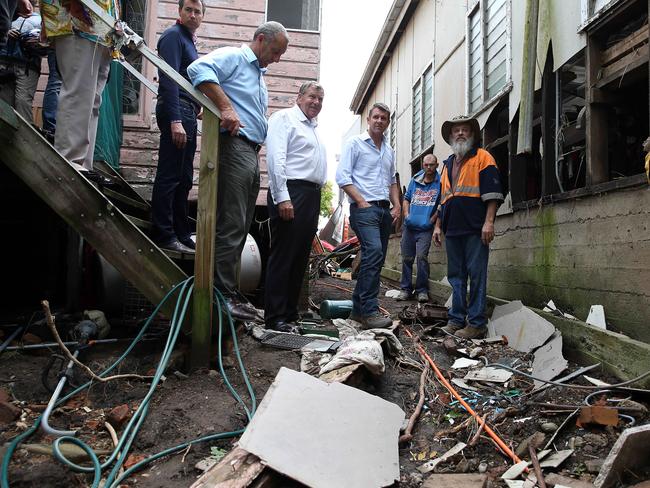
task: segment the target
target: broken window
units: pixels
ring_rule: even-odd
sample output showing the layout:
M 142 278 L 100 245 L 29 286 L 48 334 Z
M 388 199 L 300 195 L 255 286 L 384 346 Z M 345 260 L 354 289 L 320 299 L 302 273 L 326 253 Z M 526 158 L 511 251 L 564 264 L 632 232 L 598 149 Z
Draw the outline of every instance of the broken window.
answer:
M 648 1 L 638 0 L 619 3 L 589 27 L 586 63 L 586 85 L 589 91 L 585 97 L 591 102 L 587 104 L 586 116 L 587 122 L 587 185 L 594 185 L 617 179 L 638 175 L 643 172 L 644 163 L 643 142 L 649 134 L 648 57 Z
M 621 0 L 581 0 L 581 13 L 583 26 L 585 26 L 596 19 L 597 15 L 603 14 L 621 2 Z
M 510 80 L 509 49 L 509 14 L 510 5 L 509 0 L 478 0 L 469 11 L 467 24 L 468 76 L 467 84 L 468 90 L 468 113 L 476 113 L 481 108 L 503 92 Z
M 123 115 L 136 115 L 140 113 L 141 109 L 141 99 L 143 96 L 143 88 L 140 81 L 131 73 L 127 70 L 124 70 L 122 104 Z M 122 0 L 122 18 L 128 24 L 130 28 L 140 36 L 144 37 L 147 23 L 147 4 L 146 0 Z M 134 52 L 132 57 L 128 58 L 129 63 L 138 71 L 142 72 L 143 64 L 142 57 Z
M 267 5 L 267 21 L 276 21 L 281 23 L 288 29 L 314 31 L 319 31 L 320 25 L 320 0 L 268 0 Z
M 483 132 L 483 146 L 494 158 L 498 166 L 501 178 L 503 193 L 505 196 L 509 191 L 509 169 L 510 165 L 509 161 L 510 147 L 509 114 L 509 106 L 507 98 L 503 98 L 491 113 L 485 125 Z
M 431 64 L 416 82 L 413 88 L 412 106 L 413 110 L 412 119 L 412 156 L 416 156 L 431 147 L 433 143 L 433 72 Z
M 556 82 L 558 89 L 556 116 L 556 149 L 555 174 L 560 192 L 568 191 L 585 186 L 586 178 L 586 141 L 585 62 L 584 51 L 575 57 L 560 68 L 556 73 Z

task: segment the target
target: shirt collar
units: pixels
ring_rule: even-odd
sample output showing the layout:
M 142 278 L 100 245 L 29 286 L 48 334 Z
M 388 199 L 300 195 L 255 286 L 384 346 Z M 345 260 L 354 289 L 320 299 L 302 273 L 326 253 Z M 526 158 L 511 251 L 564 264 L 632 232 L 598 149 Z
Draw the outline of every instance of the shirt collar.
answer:
M 262 73 L 266 73 L 267 68 L 263 68 L 259 66 L 259 61 L 257 57 L 250 47 L 246 44 L 242 44 L 241 49 L 244 56 L 247 61 L 256 65 L 256 66 Z
M 310 120 L 304 113 L 301 109 L 296 103 L 293 107 L 292 107 L 296 116 L 301 122 L 305 122 L 313 127 L 315 127 L 319 124 L 316 118 Z
M 374 142 L 371 137 L 367 130 L 361 134 L 361 136 L 362 140 L 366 142 L 370 141 L 372 144 L 372 146 L 376 148 L 374 144 Z M 387 145 L 387 139 L 385 135 L 382 135 L 382 150 L 385 145 Z

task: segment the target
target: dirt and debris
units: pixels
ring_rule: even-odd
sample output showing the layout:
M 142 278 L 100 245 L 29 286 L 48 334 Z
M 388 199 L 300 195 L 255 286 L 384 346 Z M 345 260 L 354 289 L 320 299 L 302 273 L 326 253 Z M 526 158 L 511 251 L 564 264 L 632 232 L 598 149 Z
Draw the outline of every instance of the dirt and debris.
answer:
M 485 341 L 458 341 L 441 333 L 435 324 L 418 322 L 417 313 L 409 325 L 401 325 L 395 330 L 403 347 L 400 357 L 385 357 L 385 372 L 380 375 L 365 374 L 354 386 L 399 406 L 409 419 L 420 404 L 420 412 L 413 424 L 409 439 L 399 445 L 401 487 L 435 486 L 426 480 L 431 476 L 471 474 L 486 475 L 488 486 L 507 486 L 501 476 L 515 463 L 495 445 L 485 429 L 489 427 L 524 461 L 530 460 L 528 446 L 533 444 L 550 452 L 539 460 L 541 466 L 557 465 L 543 469 L 545 476 L 552 473 L 560 479 L 592 483 L 621 433 L 634 422 L 637 426 L 648 423 L 648 399 L 636 394 L 627 404 L 609 402 L 617 396 L 608 392 L 585 403 L 589 391 L 549 386 L 533 392 L 534 380 L 514 374 L 503 382 L 467 379 L 468 368 L 451 368 L 459 358 L 470 358 L 485 364 L 502 364 L 531 373 L 534 354 L 511 349 L 501 337 Z M 220 374 L 214 369 L 189 373 L 182 362 L 188 343 L 180 343 L 174 361 L 154 395 L 145 421 L 131 449 L 129 464 L 167 448 L 212 433 L 238 430 L 246 426 L 246 414 L 228 392 Z M 108 424 L 118 433 L 145 396 L 149 383 L 136 380 L 122 380 L 103 384 L 96 383 L 55 411 L 50 421 L 54 427 L 79 430 L 79 437 L 99 452 L 109 452 L 115 447 Z M 3 445 L 32 425 L 44 409 L 51 395 L 42 378 L 59 352 L 58 347 L 27 351 L 4 351 L 0 357 L 0 405 L 8 414 L 0 424 L 0 441 Z M 53 439 L 38 431 L 15 451 L 8 476 L 12 487 L 88 486 L 92 477 L 70 471 L 46 452 L 26 445 L 51 446 Z M 187 488 L 203 473 L 195 466 L 218 451 L 225 453 L 233 450 L 234 439 L 196 443 L 185 451 L 158 460 L 131 476 L 123 486 Z M 300 371 L 301 353 L 264 346 L 241 327 L 238 338 L 241 355 L 259 402 L 282 366 Z M 117 373 L 151 374 L 159 360 L 164 338 L 153 338 L 142 344 L 122 363 Z M 326 276 L 312 283 L 310 300 L 316 305 L 323 300 L 348 300 L 354 283 Z M 108 367 L 126 347 L 128 341 L 92 346 L 83 352 L 83 362 L 96 372 Z M 434 373 L 427 374 L 420 394 L 425 363 L 417 348 L 422 347 L 481 420 L 475 420 L 439 381 Z M 383 282 L 379 304 L 396 318 L 406 304 L 384 296 L 385 291 L 396 287 Z M 224 368 L 233 386 L 243 395 L 246 389 L 238 370 L 230 365 Z M 52 340 L 44 327 L 29 329 L 30 341 L 45 342 Z M 648 479 L 648 469 L 638 469 L 617 487 Z M 590 375 L 610 384 L 618 382 L 595 368 L 589 371 Z M 579 427 L 576 420 L 588 411 L 592 420 Z M 571 384 L 592 385 L 581 375 L 570 380 Z M 436 468 L 425 474 L 418 469 L 428 463 Z M 614 406 L 630 417 L 613 417 Z M 581 366 L 569 363 L 565 374 L 578 370 Z M 49 371 L 50 384 L 55 383 L 56 371 Z M 76 385 L 84 380 L 83 374 L 77 372 Z M 278 486 L 300 486 L 285 480 Z M 463 448 L 445 458 L 461 442 Z M 132 337 L 135 331 L 122 331 L 124 337 Z M 414 302 L 406 302 L 407 307 L 418 308 Z M 598 415 L 607 409 L 604 421 Z

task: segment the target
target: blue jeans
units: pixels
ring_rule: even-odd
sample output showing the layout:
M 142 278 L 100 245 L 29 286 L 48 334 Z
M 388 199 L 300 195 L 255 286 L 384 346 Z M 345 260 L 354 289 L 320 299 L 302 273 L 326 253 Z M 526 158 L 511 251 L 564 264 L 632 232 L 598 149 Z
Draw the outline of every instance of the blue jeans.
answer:
M 356 284 L 353 294 L 353 314 L 366 317 L 372 315 L 378 311 L 378 298 L 380 279 L 380 273 L 385 259 L 392 223 L 392 219 L 389 209 L 373 205 L 367 208 L 358 208 L 356 204 L 350 204 L 350 224 L 359 239 L 361 250 L 361 261 Z
M 466 323 L 473 327 L 484 327 L 487 322 L 485 311 L 486 305 L 487 281 L 487 271 L 489 252 L 489 247 L 483 244 L 479 234 L 472 234 L 455 237 L 445 237 L 448 267 L 448 278 L 453 290 L 452 306 L 448 314 L 448 321 L 462 326 Z M 467 302 L 467 290 L 468 278 L 470 283 L 469 304 Z
M 402 271 L 400 287 L 409 293 L 413 291 L 412 282 L 412 273 L 414 261 L 417 260 L 417 272 L 415 288 L 416 293 L 428 293 L 429 266 L 428 255 L 432 239 L 433 229 L 423 231 L 417 230 L 411 230 L 407 226 L 403 226 L 402 231 L 401 245 L 402 263 Z
M 56 125 L 56 116 L 58 105 L 58 99 L 62 81 L 59 76 L 55 52 L 53 49 L 48 52 L 47 58 L 49 73 L 46 87 L 44 93 L 42 118 L 43 116 L 43 130 L 50 133 L 54 133 Z

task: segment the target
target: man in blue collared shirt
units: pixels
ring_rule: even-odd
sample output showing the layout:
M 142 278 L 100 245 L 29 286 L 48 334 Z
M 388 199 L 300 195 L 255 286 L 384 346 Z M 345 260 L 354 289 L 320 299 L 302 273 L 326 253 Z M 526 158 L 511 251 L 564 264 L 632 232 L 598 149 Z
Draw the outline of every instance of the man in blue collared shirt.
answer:
M 220 48 L 192 63 L 187 70 L 192 83 L 217 105 L 221 113 L 221 131 L 219 143 L 219 168 L 217 198 L 217 214 L 215 248 L 215 285 L 226 298 L 228 307 L 232 316 L 247 321 L 256 317 L 256 310 L 237 293 L 237 269 L 248 230 L 252 222 L 260 183 L 258 152 L 267 135 L 266 113 L 268 106 L 268 94 L 263 75 L 268 65 L 279 61 L 286 50 L 289 42 L 286 29 L 278 22 L 266 22 L 256 29 L 252 42 L 239 48 L 229 47 Z
M 391 319 L 383 316 L 379 313 L 377 296 L 379 291 L 380 274 L 385 258 L 392 223 L 396 223 L 400 219 L 401 211 L 398 187 L 396 183 L 394 153 L 383 134 L 390 122 L 390 109 L 384 103 L 375 103 L 371 108 L 367 119 L 368 127 L 367 132 L 351 138 L 344 145 L 336 176 L 336 182 L 348 196 L 350 203 L 350 223 L 358 238 L 361 246 L 361 261 L 356 285 L 353 294 L 353 307 L 350 318 L 361 323 L 364 328 L 388 327 L 392 323 Z M 391 201 L 394 206 L 389 210 Z

